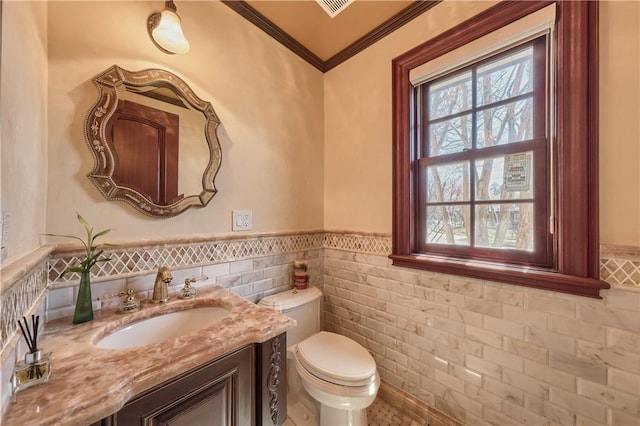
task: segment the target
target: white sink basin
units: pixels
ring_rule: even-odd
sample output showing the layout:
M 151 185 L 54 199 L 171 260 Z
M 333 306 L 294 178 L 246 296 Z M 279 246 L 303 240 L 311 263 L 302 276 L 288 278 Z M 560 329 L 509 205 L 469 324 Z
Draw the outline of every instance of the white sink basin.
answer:
M 122 349 L 142 346 L 157 343 L 193 333 L 210 326 L 220 321 L 229 314 L 228 308 L 216 306 L 214 307 L 204 307 L 168 313 L 136 322 L 111 332 L 96 343 L 96 347 L 104 349 Z

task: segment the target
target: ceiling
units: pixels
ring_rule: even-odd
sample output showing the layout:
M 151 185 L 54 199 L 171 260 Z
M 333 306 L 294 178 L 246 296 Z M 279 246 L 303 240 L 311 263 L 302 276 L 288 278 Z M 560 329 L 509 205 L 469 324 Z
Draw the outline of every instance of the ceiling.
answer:
M 327 71 L 424 12 L 440 1 L 393 0 L 355 0 L 334 18 L 330 17 L 315 0 L 221 0 L 228 6 L 262 29 L 284 45 L 323 72 Z
M 372 1 L 356 0 L 333 19 L 329 16 L 316 1 L 273 1 L 246 0 L 246 2 L 284 31 L 311 51 L 320 58 L 325 61 L 357 40 L 408 6 L 413 1 Z

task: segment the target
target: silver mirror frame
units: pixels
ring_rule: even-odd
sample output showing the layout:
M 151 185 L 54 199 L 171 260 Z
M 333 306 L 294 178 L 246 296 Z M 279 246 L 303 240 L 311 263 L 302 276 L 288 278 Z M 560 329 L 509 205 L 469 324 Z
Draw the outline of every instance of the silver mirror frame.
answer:
M 183 80 L 170 72 L 158 69 L 149 69 L 133 72 L 123 69 L 115 64 L 97 76 L 92 80 L 99 90 L 99 97 L 86 116 L 84 126 L 85 138 L 94 158 L 94 168 L 87 176 L 107 200 L 118 200 L 127 202 L 141 212 L 150 216 L 164 218 L 176 216 L 191 207 L 205 207 L 217 192 L 213 182 L 221 164 L 221 149 L 217 133 L 220 122 L 211 104 L 199 98 Z M 209 162 L 202 176 L 202 191 L 196 195 L 189 195 L 172 204 L 164 206 L 152 203 L 147 197 L 133 189 L 116 184 L 112 177 L 115 165 L 114 157 L 106 138 L 106 127 L 118 104 L 118 88 L 122 86 L 138 88 L 151 86 L 167 88 L 173 91 L 192 107 L 204 114 L 206 121 L 204 133 L 209 150 Z

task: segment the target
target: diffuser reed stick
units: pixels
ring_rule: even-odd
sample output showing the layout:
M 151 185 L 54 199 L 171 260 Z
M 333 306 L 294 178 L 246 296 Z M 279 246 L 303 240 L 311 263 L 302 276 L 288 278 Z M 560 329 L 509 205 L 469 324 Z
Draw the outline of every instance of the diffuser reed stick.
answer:
M 26 341 L 29 351 L 29 353 L 33 355 L 33 358 L 37 358 L 38 350 L 37 342 L 39 323 L 39 316 L 31 315 L 31 329 L 28 324 L 26 317 L 21 318 L 25 326 L 18 320 L 18 324 Z M 37 378 L 41 378 L 43 374 L 38 363 L 34 362 L 29 371 L 29 379 Z

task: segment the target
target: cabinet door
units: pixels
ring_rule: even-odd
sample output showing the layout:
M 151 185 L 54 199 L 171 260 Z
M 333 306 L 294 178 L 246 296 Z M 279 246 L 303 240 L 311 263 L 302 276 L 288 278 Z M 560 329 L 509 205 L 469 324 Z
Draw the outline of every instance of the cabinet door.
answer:
M 254 424 L 253 407 L 253 349 L 249 346 L 196 369 L 140 395 L 125 405 L 116 415 L 117 425 L 190 426 L 197 425 L 220 426 L 244 426 Z
M 286 361 L 287 353 L 286 332 L 256 346 L 256 425 L 269 426 L 283 425 L 287 417 L 287 386 Z

